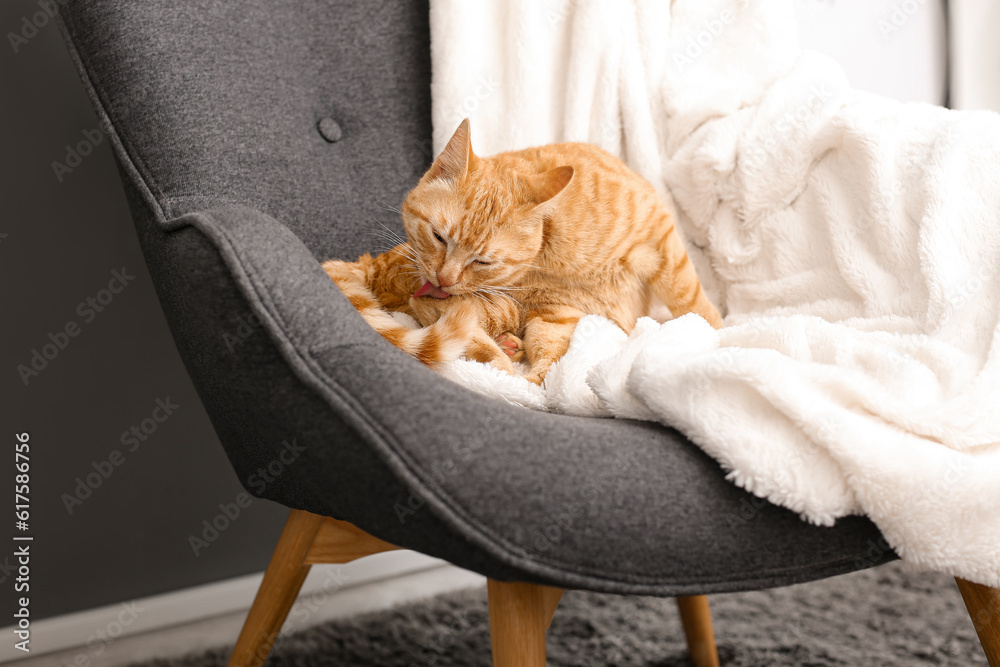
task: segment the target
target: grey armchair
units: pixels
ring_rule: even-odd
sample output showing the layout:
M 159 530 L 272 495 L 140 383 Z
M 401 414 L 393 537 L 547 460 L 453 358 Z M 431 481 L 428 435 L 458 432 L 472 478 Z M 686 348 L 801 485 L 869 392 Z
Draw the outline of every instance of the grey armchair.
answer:
M 648 423 L 578 418 L 532 412 L 474 395 L 432 372 L 394 348 L 368 327 L 319 267 L 324 258 L 353 258 L 378 246 L 371 217 L 402 230 L 383 207 L 398 204 L 430 163 L 430 75 L 428 9 L 426 1 L 340 2 L 309 0 L 200 1 L 71 0 L 60 5 L 64 33 L 115 153 L 143 251 L 179 351 L 239 478 L 251 493 L 289 506 L 290 516 L 231 664 L 262 663 L 311 563 L 340 561 L 399 546 L 436 556 L 489 577 L 495 665 L 544 665 L 544 632 L 563 588 L 678 597 L 695 663 L 717 664 L 704 594 L 780 586 L 849 572 L 895 558 L 867 519 L 847 518 L 830 529 L 808 525 L 788 511 L 760 501 L 728 483 L 718 465 L 675 431 Z M 232 345 L 231 334 L 250 314 L 260 319 L 261 329 Z M 300 450 L 291 456 L 282 443 L 294 438 Z M 281 474 L 256 475 L 273 464 Z

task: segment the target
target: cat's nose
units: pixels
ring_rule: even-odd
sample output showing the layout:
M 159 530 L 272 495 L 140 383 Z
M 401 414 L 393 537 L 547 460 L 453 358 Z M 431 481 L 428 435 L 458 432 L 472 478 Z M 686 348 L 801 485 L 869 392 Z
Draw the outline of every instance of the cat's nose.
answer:
M 452 286 L 457 283 L 457 279 L 452 279 L 452 277 L 443 275 L 441 272 L 437 272 L 437 277 L 440 287 L 447 287 Z

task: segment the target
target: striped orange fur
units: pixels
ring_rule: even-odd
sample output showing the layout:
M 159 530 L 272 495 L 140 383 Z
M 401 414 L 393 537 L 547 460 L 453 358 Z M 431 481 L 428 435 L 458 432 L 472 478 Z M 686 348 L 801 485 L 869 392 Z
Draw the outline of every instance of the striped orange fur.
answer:
M 694 311 L 716 327 L 722 323 L 718 312 L 705 295 L 668 208 L 653 187 L 612 155 L 592 145 L 580 143 L 555 144 L 479 158 L 471 149 L 469 122 L 465 120 L 400 209 L 409 241 L 375 258 L 365 255 L 357 263 L 328 262 L 323 266 L 372 325 L 389 340 L 430 365 L 463 354 L 514 372 L 510 361 L 526 354 L 530 367 L 529 379 L 540 384 L 551 365 L 565 353 L 578 319 L 588 313 L 604 315 L 628 332 L 649 309 L 655 296 L 676 316 Z M 404 332 L 387 311 L 399 311 L 413 316 L 429 333 Z M 427 282 L 436 296 L 411 297 Z
M 447 317 L 440 317 L 431 327 L 413 328 L 391 314 L 397 311 L 411 316 L 415 314 L 408 306 L 409 297 L 418 287 L 412 285 L 416 279 L 409 268 L 412 264 L 405 247 L 398 247 L 376 257 L 366 254 L 356 262 L 328 261 L 323 264 L 324 269 L 371 326 L 391 343 L 430 366 L 464 355 L 470 339 L 476 332 L 475 321 L 457 310 Z

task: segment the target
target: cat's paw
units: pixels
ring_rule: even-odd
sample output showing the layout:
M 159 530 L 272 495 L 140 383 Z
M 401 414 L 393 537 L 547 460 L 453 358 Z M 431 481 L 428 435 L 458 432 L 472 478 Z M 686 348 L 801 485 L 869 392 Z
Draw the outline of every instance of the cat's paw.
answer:
M 518 362 L 523 360 L 525 356 L 523 341 L 510 332 L 505 332 L 495 339 L 503 352 L 509 357 L 512 362 Z
M 523 376 L 527 381 L 537 385 L 541 386 L 544 380 L 544 377 L 536 373 L 530 373 L 527 375 Z

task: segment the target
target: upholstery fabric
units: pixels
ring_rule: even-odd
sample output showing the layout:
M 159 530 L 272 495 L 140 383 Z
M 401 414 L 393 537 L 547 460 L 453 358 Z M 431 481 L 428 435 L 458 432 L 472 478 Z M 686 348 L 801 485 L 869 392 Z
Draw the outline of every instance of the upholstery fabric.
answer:
M 869 520 L 851 516 L 831 528 L 815 527 L 730 485 L 716 463 L 674 431 L 650 424 L 534 413 L 473 394 L 423 367 L 374 334 L 322 271 L 317 260 L 379 249 L 370 221 L 373 215 L 400 229 L 384 206 L 396 206 L 430 161 L 428 26 L 426 2 L 198 2 L 133 3 L 121 0 L 67 2 L 60 12 L 74 56 L 116 152 L 139 237 L 176 343 L 233 466 L 251 493 L 294 507 L 347 520 L 383 539 L 442 558 L 499 579 L 519 579 L 609 592 L 670 595 L 753 589 L 830 576 L 895 558 Z M 291 465 L 264 488 L 248 482 L 256 470 L 272 463 L 291 440 L 303 450 Z M 246 321 L 259 322 L 236 346 L 226 337 Z

